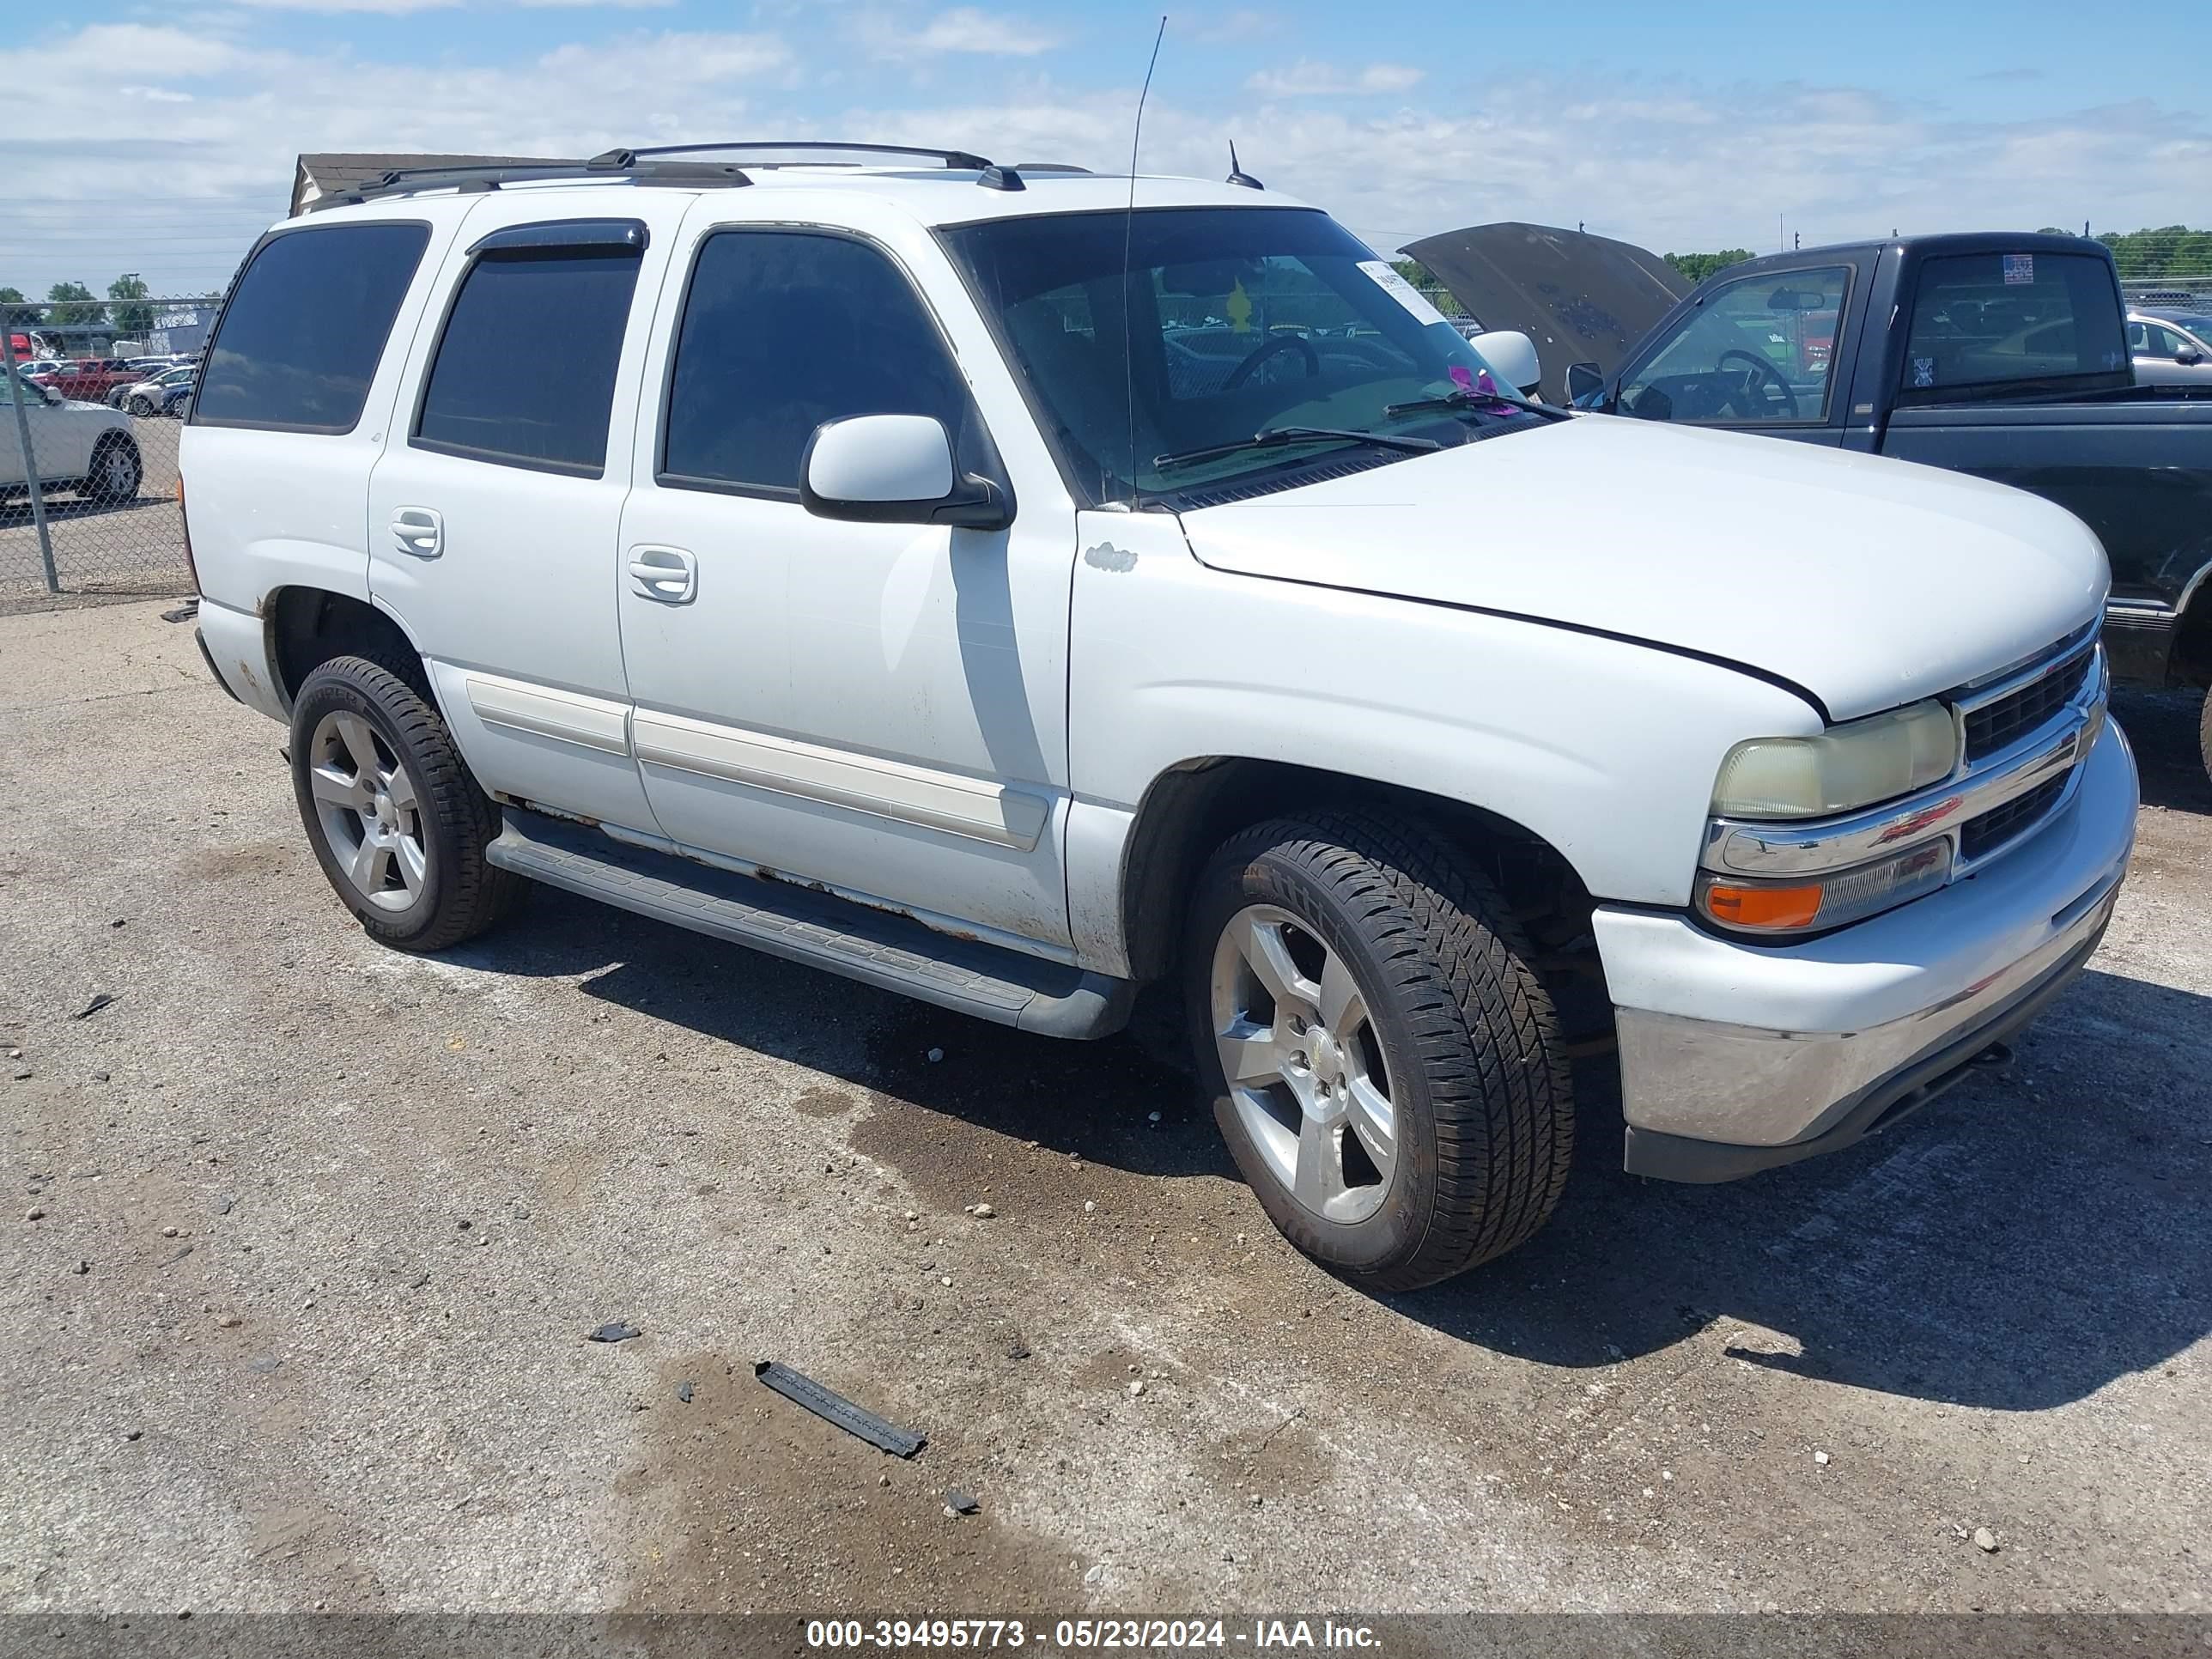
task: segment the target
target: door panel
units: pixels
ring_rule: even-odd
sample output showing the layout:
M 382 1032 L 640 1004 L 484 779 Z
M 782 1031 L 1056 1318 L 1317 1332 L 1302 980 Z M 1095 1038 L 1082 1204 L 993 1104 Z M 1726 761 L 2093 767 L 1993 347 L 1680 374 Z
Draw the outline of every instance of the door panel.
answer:
M 489 790 L 650 834 L 654 823 L 627 744 L 628 696 L 617 613 L 617 557 L 643 345 L 667 258 L 644 222 L 657 214 L 672 231 L 681 210 L 640 191 L 623 208 L 640 214 L 634 234 L 571 226 L 578 243 L 551 249 L 498 233 L 544 216 L 526 199 L 488 199 L 464 225 L 441 289 L 445 313 L 420 331 L 410 361 L 398 428 L 371 479 L 368 507 L 371 588 L 430 658 L 442 705 L 474 772 Z
M 670 323 L 666 447 L 658 429 L 641 441 L 622 536 L 626 561 L 646 548 L 681 549 L 696 561 L 696 586 L 681 603 L 653 597 L 627 582 L 621 609 L 637 753 L 656 819 L 676 842 L 1052 954 L 1066 954 L 1066 896 L 1060 848 L 1066 802 L 1065 643 L 1074 519 L 1057 483 L 1017 472 L 1018 519 L 1006 532 L 836 521 L 811 514 L 795 499 L 799 453 L 818 422 L 862 413 L 930 413 L 958 433 L 963 465 L 986 435 L 935 317 L 954 313 L 957 281 L 926 239 L 892 256 L 859 238 L 726 227 L 703 234 L 685 313 Z M 916 267 L 948 285 L 947 303 L 933 315 L 912 286 Z

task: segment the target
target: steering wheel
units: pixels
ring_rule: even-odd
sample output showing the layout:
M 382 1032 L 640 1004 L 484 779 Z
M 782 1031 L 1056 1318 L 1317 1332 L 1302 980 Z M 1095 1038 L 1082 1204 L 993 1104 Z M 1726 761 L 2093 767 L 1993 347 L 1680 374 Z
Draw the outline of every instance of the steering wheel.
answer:
M 1223 385 L 1223 391 L 1235 390 L 1244 385 L 1259 366 L 1280 352 L 1294 349 L 1304 355 L 1307 379 L 1315 378 L 1320 372 L 1318 356 L 1309 341 L 1297 334 L 1278 336 L 1264 343 L 1251 352 L 1229 374 Z
M 1756 392 L 1762 407 L 1747 408 L 1742 411 L 1746 420 L 1758 420 L 1762 414 L 1792 420 L 1802 418 L 1796 392 L 1768 359 L 1747 349 L 1735 347 L 1721 353 L 1716 365 L 1717 370 L 1732 359 L 1740 359 L 1752 370 L 1742 388 L 1747 398 Z

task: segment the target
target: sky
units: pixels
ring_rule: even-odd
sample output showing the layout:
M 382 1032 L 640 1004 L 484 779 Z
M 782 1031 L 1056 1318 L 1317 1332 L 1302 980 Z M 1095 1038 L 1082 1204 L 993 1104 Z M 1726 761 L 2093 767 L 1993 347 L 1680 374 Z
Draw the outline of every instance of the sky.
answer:
M 2212 223 L 2212 82 L 2187 52 L 2158 72 L 2172 9 L 2136 3 L 1865 0 L 1847 8 L 1756 3 L 1404 5 L 1222 3 L 1172 9 L 1145 119 L 1140 171 L 1222 176 L 1233 139 L 1246 172 L 1333 212 L 1379 251 L 1439 231 L 1500 218 L 1577 225 L 1664 252 L 1786 246 L 1923 230 Z M 40 297 L 51 283 L 140 272 L 158 295 L 220 288 L 256 234 L 285 211 L 295 154 L 315 149 L 588 155 L 615 145 L 805 137 L 916 143 L 1126 173 L 1136 101 L 1159 9 L 1043 0 L 1013 9 L 915 0 L 252 0 L 76 1 L 0 31 L 0 281 Z

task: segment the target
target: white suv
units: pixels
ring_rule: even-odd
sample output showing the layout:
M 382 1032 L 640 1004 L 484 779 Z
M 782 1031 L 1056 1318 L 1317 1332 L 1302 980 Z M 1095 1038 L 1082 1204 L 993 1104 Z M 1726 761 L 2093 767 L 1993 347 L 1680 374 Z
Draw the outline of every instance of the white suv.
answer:
M 219 320 L 181 452 L 210 666 L 239 699 L 285 722 L 301 817 L 332 886 L 375 939 L 414 951 L 448 946 L 491 925 L 528 878 L 1019 1028 L 1078 1038 L 1115 1031 L 1141 982 L 1178 978 L 1220 1128 L 1275 1224 L 1331 1269 L 1377 1288 L 1428 1283 L 1510 1249 L 1540 1228 L 1562 1192 L 1575 1128 L 1570 1070 L 1618 1067 L 1630 1170 L 1686 1181 L 1724 1180 L 1842 1146 L 1894 1121 L 2001 1045 L 2081 968 L 2109 918 L 2133 842 L 2135 767 L 2104 706 L 2101 549 L 2069 514 L 2004 487 L 1850 453 L 1543 409 L 1499 391 L 1513 381 L 1326 214 L 1239 181 L 1130 180 L 926 153 L 786 149 L 754 158 L 619 152 L 573 167 L 399 176 L 268 234 Z

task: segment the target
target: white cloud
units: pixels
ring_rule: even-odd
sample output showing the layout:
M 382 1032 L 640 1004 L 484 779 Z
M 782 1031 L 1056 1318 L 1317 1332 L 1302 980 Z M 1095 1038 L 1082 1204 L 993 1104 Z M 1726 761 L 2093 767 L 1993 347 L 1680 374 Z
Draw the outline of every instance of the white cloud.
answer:
M 1247 89 L 1268 97 L 1388 94 L 1408 91 L 1424 79 L 1425 71 L 1408 65 L 1377 62 L 1352 72 L 1332 65 L 1301 59 L 1286 70 L 1255 72 L 1244 82 Z
M 228 0 L 232 3 L 258 9 L 297 11 L 321 14 L 373 14 L 401 15 L 459 6 L 463 0 Z
M 1858 88 L 1626 79 L 1599 100 L 1565 79 L 1482 80 L 1480 94 L 1442 64 L 1381 105 L 1313 100 L 1288 120 L 1267 110 L 1273 88 L 1155 90 L 1145 125 L 1144 170 L 1222 178 L 1233 137 L 1246 168 L 1274 187 L 1332 210 L 1378 249 L 1487 219 L 1576 224 L 1663 251 L 1771 246 L 1778 211 L 1811 244 L 1901 231 L 2077 224 L 2092 211 L 2100 229 L 2170 223 L 2212 168 L 2212 118 L 2145 99 L 2093 109 L 2045 99 L 2018 121 L 1968 122 Z M 35 240 L 9 223 L 7 281 L 21 287 L 137 268 L 155 280 L 226 275 L 236 255 L 207 243 L 234 234 L 241 253 L 261 222 L 281 212 L 298 150 L 588 155 L 613 145 L 708 140 L 747 128 L 804 136 L 953 144 L 1011 159 L 1050 158 L 1115 173 L 1127 167 L 1135 85 L 1076 92 L 1054 79 L 1049 58 L 974 82 L 974 94 L 882 99 L 869 66 L 847 56 L 841 90 L 825 94 L 820 58 L 768 32 L 641 32 L 504 61 L 458 50 L 404 64 L 333 50 L 271 51 L 250 18 L 242 24 L 102 24 L 33 41 L 41 76 L 19 78 L 0 115 L 0 168 L 16 196 L 143 199 L 175 246 L 118 212 L 97 222 L 114 248 L 84 241 L 85 221 L 58 205 L 42 217 L 70 231 L 69 269 L 44 270 Z M 125 63 L 135 94 L 92 101 L 70 88 Z M 945 66 L 940 87 L 957 84 L 959 47 L 911 54 Z M 177 228 L 192 198 L 205 202 L 204 226 Z M 917 14 L 915 36 L 950 14 Z
M 916 53 L 1034 57 L 1060 45 L 1060 38 L 1009 15 L 988 13 L 975 7 L 958 7 L 939 13 L 915 28 L 881 11 L 863 12 L 853 21 L 852 33 L 874 57 L 894 59 Z

